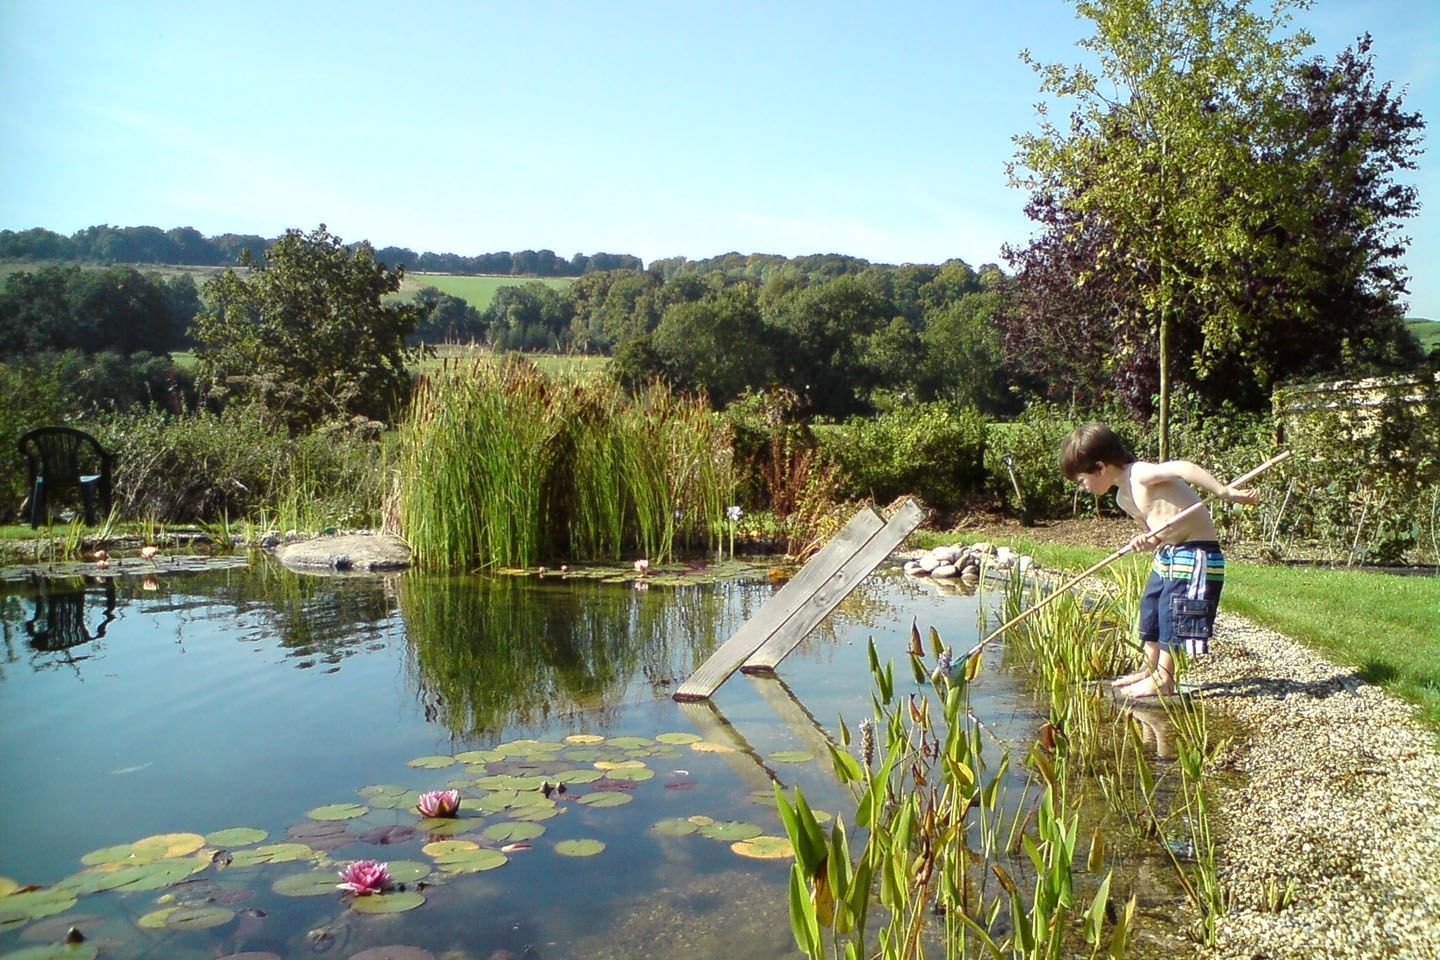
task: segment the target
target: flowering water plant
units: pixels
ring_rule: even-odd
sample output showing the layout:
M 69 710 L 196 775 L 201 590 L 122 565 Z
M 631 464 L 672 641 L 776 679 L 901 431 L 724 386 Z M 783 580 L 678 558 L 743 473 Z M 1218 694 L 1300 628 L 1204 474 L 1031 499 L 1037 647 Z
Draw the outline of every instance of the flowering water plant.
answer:
M 370 860 L 360 860 L 352 863 L 339 873 L 343 882 L 337 885 L 337 889 L 343 890 L 359 896 L 365 896 L 381 892 L 390 882 L 390 877 L 387 863 Z
M 453 817 L 457 814 L 460 803 L 460 795 L 458 790 L 450 789 L 420 793 L 416 807 L 422 815 L 432 818 L 444 818 Z

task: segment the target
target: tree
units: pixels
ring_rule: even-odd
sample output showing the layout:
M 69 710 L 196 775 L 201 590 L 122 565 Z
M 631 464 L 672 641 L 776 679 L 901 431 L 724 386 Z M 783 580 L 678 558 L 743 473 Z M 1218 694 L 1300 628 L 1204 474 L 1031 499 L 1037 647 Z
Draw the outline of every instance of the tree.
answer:
M 416 328 L 407 340 L 410 344 L 469 343 L 483 342 L 486 335 L 486 324 L 479 310 L 462 298 L 444 292 L 433 286 L 426 286 L 416 293 L 414 302 L 421 312 Z
M 1095 23 L 1095 34 L 1079 43 L 1099 59 L 1100 77 L 1085 68 L 1031 63 L 1042 76 L 1042 92 L 1077 101 L 1068 127 L 1062 130 L 1042 117 L 1040 132 L 1018 136 L 1011 180 L 1036 192 L 1052 194 L 1084 223 L 1091 214 L 1108 230 L 1111 246 L 1100 250 L 1099 270 L 1133 272 L 1147 325 L 1158 334 L 1160 456 L 1167 457 L 1172 333 L 1178 315 L 1189 305 L 1203 317 L 1205 336 L 1227 343 L 1250 334 L 1254 316 L 1236 308 L 1244 279 L 1233 268 L 1238 262 L 1270 275 L 1287 276 L 1305 286 L 1311 259 L 1293 256 L 1303 208 L 1301 169 L 1256 162 L 1276 149 L 1285 133 L 1282 104 L 1286 77 L 1311 37 L 1302 32 L 1283 36 L 1298 0 L 1277 0 L 1269 16 L 1252 14 L 1245 0 L 1079 0 L 1076 11 Z
M 1053 400 L 1092 403 L 1113 394 L 1143 417 L 1154 412 L 1151 396 L 1159 392 L 1164 421 L 1170 381 L 1184 380 L 1207 404 L 1262 409 L 1275 382 L 1345 371 L 1381 372 L 1414 365 L 1420 354 L 1402 326 L 1404 279 L 1396 263 L 1406 243 L 1394 233 L 1417 206 L 1414 188 L 1393 183 L 1393 171 L 1413 167 L 1421 122 L 1384 86 L 1374 84 L 1367 37 L 1334 61 L 1289 62 L 1281 74 L 1281 87 L 1247 101 L 1211 99 L 1203 132 L 1238 137 L 1232 113 L 1254 114 L 1232 183 L 1216 182 L 1189 170 L 1190 158 L 1148 168 L 1173 177 L 1155 186 L 1153 204 L 1183 205 L 1185 216 L 1162 221 L 1157 208 L 1122 209 L 1124 184 L 1107 165 L 1136 152 L 1137 126 L 1120 126 L 1110 105 L 1087 142 L 1067 145 L 1092 160 L 1039 182 L 1025 210 L 1044 230 L 1026 249 L 1005 251 L 1017 273 L 999 317 L 1010 363 L 1040 377 Z M 1189 187 L 1205 204 L 1176 200 L 1177 185 Z M 1142 215 L 1153 215 L 1154 237 L 1141 230 Z M 1133 193 L 1145 187 L 1144 176 L 1135 176 Z
M 357 415 L 382 420 L 390 417 L 409 390 L 404 340 L 417 323 L 418 309 L 410 304 L 387 304 L 383 298 L 399 290 L 404 270 L 386 268 L 367 242 L 348 248 L 322 224 L 315 232 L 286 231 L 258 262 L 245 252 L 240 263 L 251 268 L 248 277 L 231 270 L 205 284 L 208 309 L 197 317 L 194 333 L 201 376 L 215 399 L 238 395 L 261 399 L 298 427 Z
M 870 390 L 876 383 L 875 372 L 864 363 L 864 348 L 869 338 L 894 315 L 893 308 L 854 276 L 845 276 L 830 281 L 797 288 L 769 302 L 762 296 L 765 320 L 777 339 L 776 353 L 781 367 L 776 371 L 780 384 L 794 390 L 813 414 L 843 417 L 863 410 L 868 404 Z
M 706 393 L 717 410 L 740 396 L 748 388 L 761 388 L 769 381 L 774 361 L 756 300 L 755 288 L 749 283 L 738 283 L 699 300 L 680 300 L 669 305 L 649 342 L 669 382 L 683 389 Z

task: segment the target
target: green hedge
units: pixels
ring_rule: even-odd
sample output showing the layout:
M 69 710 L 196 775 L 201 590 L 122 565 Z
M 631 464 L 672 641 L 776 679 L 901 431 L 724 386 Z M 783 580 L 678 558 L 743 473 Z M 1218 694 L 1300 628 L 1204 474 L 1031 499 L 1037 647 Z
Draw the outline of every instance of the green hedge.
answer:
M 958 409 L 942 402 L 901 407 L 873 419 L 855 419 L 818 435 L 822 449 L 843 467 L 845 478 L 841 493 L 885 504 L 904 494 L 913 494 L 938 511 L 950 511 L 983 487 L 986 428 L 984 418 L 972 409 Z

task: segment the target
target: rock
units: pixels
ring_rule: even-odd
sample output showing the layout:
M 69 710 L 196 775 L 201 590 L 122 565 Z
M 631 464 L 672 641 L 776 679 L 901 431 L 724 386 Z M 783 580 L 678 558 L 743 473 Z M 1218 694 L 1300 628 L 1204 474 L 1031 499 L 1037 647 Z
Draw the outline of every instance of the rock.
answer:
M 927 555 L 920 558 L 916 561 L 919 565 L 927 574 L 932 572 L 941 565 L 941 561 L 936 558 L 932 555 Z
M 979 556 L 993 556 L 996 552 L 996 548 L 994 544 L 987 541 L 982 541 L 970 545 L 969 550 L 972 554 Z
M 276 558 L 286 566 L 297 571 L 317 573 L 332 572 L 370 572 L 404 569 L 410 565 L 410 550 L 399 538 L 381 534 L 331 536 L 281 544 L 275 550 Z
M 906 575 L 913 576 L 922 576 L 928 574 L 917 560 L 911 560 L 904 563 L 903 570 Z
M 957 577 L 959 573 L 958 568 L 952 563 L 944 563 L 934 569 L 930 574 L 937 579 L 951 579 Z
M 1035 565 L 1032 557 L 1028 555 L 1020 555 L 1016 561 L 1015 567 L 1021 573 L 1026 573 Z
M 960 548 L 953 546 L 936 546 L 929 553 L 943 564 L 954 564 L 961 554 Z

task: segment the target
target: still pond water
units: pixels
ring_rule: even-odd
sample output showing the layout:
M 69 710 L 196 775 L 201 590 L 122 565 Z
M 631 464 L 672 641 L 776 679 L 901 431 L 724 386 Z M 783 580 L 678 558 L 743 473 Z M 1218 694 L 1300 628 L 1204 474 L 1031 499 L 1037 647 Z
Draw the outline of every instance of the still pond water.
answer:
M 184 574 L 0 583 L 0 824 L 0 880 L 43 889 L 0 899 L 0 958 L 54 942 L 77 924 L 102 957 L 207 957 L 247 951 L 346 957 L 380 945 L 409 945 L 450 958 L 795 956 L 785 904 L 789 859 L 750 859 L 731 851 L 738 838 L 783 835 L 769 784 L 800 785 L 817 810 L 847 808 L 823 750 L 825 733 L 870 715 L 869 637 L 903 676 L 912 618 L 962 651 L 978 636 L 979 597 L 945 594 L 882 567 L 781 664 L 777 680 L 732 676 L 708 704 L 677 705 L 670 692 L 775 591 L 762 570 L 725 580 L 639 589 L 627 580 L 426 575 L 332 578 L 296 575 L 259 556 L 246 568 Z M 360 913 L 333 886 L 337 869 L 358 858 L 396 865 L 417 908 L 390 914 Z M 1003 740 L 1034 734 L 1035 710 L 1006 671 L 989 670 L 975 684 L 972 709 Z M 469 800 L 453 835 L 420 829 L 414 793 L 455 787 Z M 446 838 L 467 841 L 448 850 L 426 845 Z M 33 899 L 55 898 L 52 916 Z

